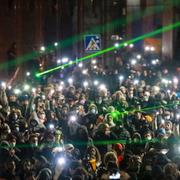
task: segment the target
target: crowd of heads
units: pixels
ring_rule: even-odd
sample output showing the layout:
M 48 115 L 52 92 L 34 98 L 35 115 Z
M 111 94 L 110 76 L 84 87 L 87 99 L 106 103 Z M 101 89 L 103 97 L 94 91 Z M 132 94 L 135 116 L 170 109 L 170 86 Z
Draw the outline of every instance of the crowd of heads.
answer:
M 101 66 L 97 59 L 93 59 L 90 63 L 79 63 L 70 68 L 70 71 L 66 70 L 58 72 L 53 75 L 37 80 L 30 78 L 30 72 L 24 83 L 14 84 L 10 87 L 6 87 L 5 83 L 1 83 L 0 97 L 0 178 L 9 179 L 44 180 L 65 180 L 63 179 L 84 180 L 98 179 L 96 180 L 121 179 L 125 180 L 136 179 L 151 179 L 155 180 L 166 179 L 168 180 L 179 179 L 180 175 L 180 144 L 179 140 L 180 128 L 179 124 L 180 116 L 180 94 L 178 74 L 174 72 L 169 72 L 167 67 L 161 65 L 161 60 L 156 57 L 149 54 L 140 54 L 135 51 L 126 51 L 118 60 L 115 67 L 111 69 L 106 66 Z

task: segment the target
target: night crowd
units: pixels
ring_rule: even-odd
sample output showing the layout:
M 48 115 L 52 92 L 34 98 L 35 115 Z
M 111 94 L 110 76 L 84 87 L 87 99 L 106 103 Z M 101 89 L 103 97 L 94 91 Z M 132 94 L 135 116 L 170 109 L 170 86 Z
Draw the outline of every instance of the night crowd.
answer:
M 168 66 L 163 66 L 160 59 L 150 53 L 140 54 L 135 51 L 130 51 L 123 54 L 116 63 L 116 66 L 110 70 L 108 66 L 102 67 L 97 59 L 93 59 L 88 63 L 80 62 L 75 66 L 57 72 L 38 79 L 38 80 L 31 79 L 29 72 L 27 79 L 22 83 L 13 84 L 12 87 L 6 87 L 6 84 L 2 82 L 0 92 L 0 179 L 11 180 L 94 180 L 107 180 L 111 179 L 134 180 L 173 180 L 180 179 L 180 140 L 179 142 L 180 128 L 179 124 L 180 116 L 180 91 L 177 72 L 170 72 Z

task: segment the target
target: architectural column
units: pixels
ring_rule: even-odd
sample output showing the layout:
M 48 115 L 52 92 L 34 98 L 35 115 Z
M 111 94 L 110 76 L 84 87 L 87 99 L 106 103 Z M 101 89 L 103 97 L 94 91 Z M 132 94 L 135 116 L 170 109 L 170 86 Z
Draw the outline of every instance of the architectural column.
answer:
M 22 20 L 23 14 L 23 0 L 16 0 L 16 27 L 15 25 L 16 29 L 16 38 L 17 50 L 17 54 L 18 58 L 20 56 L 22 56 L 23 52 L 22 44 L 23 42 L 23 24 Z
M 140 20 L 138 19 L 134 21 L 133 18 L 136 18 L 136 14 L 139 13 L 140 13 L 141 9 L 140 8 L 140 0 L 128 0 L 126 1 L 127 5 L 126 3 L 127 11 L 127 23 L 128 23 L 126 27 L 126 38 L 129 39 L 133 38 L 133 36 L 137 36 L 140 31 L 141 33 L 141 28 L 140 24 L 142 24 Z
M 170 60 L 168 59 L 172 60 L 173 56 L 173 30 L 169 30 L 171 31 L 164 32 L 162 35 L 162 55 L 164 60 Z M 163 26 L 166 26 L 173 23 L 173 12 L 172 1 L 170 0 L 166 0 L 164 3 L 165 8 L 164 8 L 165 10 L 163 11 L 162 20 Z
M 78 10 L 78 14 L 77 25 L 77 29 L 78 35 L 82 34 L 84 31 L 84 0 L 78 0 L 78 5 L 77 3 Z M 80 57 L 83 57 L 84 53 L 84 43 L 83 38 L 78 44 L 78 53 Z
M 39 0 L 34 2 L 36 3 L 35 6 L 35 28 L 36 26 L 35 35 L 35 44 L 38 48 L 42 43 L 43 45 L 43 39 L 44 41 L 43 35 L 44 37 L 43 32 L 43 0 Z
M 56 15 L 56 40 L 58 43 L 59 39 L 59 34 L 60 20 L 60 2 L 61 1 L 57 0 L 55 5 Z
M 145 34 L 149 32 L 153 31 L 154 17 L 153 11 L 152 13 L 150 13 L 150 15 L 143 17 L 142 23 L 143 25 L 143 34 Z M 145 13 L 148 9 L 149 12 L 150 8 L 152 12 L 153 10 L 154 2 L 154 0 L 141 0 L 143 4 L 144 7 L 143 8 Z
M 15 25 L 16 31 L 16 51 L 17 55 L 16 58 L 17 56 L 16 64 L 14 64 L 14 71 L 12 73 L 18 72 L 16 77 L 16 81 L 17 79 L 21 81 L 22 79 L 23 81 L 23 68 L 24 70 L 23 66 L 24 66 L 21 58 L 23 55 L 23 42 L 24 44 L 23 37 L 23 18 L 22 20 L 23 16 L 23 0 L 16 0 L 16 12 L 15 10 L 16 16 L 15 15 L 16 19 L 16 23 Z M 11 78 L 13 77 L 8 77 Z M 14 75 L 13 73 L 12 75 Z
M 102 49 L 105 49 L 112 46 L 111 41 L 111 37 L 112 33 L 110 33 L 114 30 L 111 29 L 110 25 L 107 24 L 111 23 L 110 14 L 111 3 L 113 2 L 109 1 L 102 1 L 101 7 L 102 11 L 102 15 L 101 24 L 103 25 L 102 32 L 102 38 L 101 36 L 102 42 Z M 102 66 L 107 66 L 107 65 L 110 61 L 107 60 L 113 58 L 111 57 L 111 53 L 106 53 L 102 55 Z
M 60 43 L 59 42 L 61 38 L 60 37 L 61 20 L 61 4 L 60 0 L 57 0 L 55 6 L 56 21 L 56 42 Z M 59 49 L 60 45 L 56 51 L 56 56 L 59 57 L 61 53 L 60 52 L 60 47 Z
M 126 7 L 127 17 L 127 21 L 128 23 L 127 25 L 126 23 L 126 37 L 127 39 L 131 39 L 132 29 L 132 23 L 130 23 L 128 21 L 132 22 L 130 21 L 132 21 L 132 16 L 130 2 L 131 1 L 127 0 L 126 3 Z

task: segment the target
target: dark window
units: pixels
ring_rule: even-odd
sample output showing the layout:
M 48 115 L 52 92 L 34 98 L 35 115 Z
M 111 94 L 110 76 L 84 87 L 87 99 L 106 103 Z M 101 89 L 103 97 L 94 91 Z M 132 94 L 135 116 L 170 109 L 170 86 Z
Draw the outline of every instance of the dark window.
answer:
M 35 10 L 35 0 L 30 0 L 29 5 L 29 11 L 32 12 Z
M 8 8 L 9 12 L 14 12 L 15 8 L 16 10 L 16 5 L 15 0 L 8 0 Z
M 58 1 L 56 0 L 52 0 L 52 6 L 51 4 L 52 9 L 52 13 L 55 14 L 56 14 L 56 13 L 58 9 Z

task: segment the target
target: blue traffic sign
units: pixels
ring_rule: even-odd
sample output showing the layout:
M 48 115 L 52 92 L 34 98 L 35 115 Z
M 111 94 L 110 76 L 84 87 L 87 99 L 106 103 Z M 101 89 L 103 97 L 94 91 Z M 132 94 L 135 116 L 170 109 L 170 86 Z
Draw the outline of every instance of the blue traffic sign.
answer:
M 85 47 L 85 51 L 87 52 L 91 52 L 100 51 L 101 49 L 101 39 L 100 35 L 87 35 L 84 37 Z

